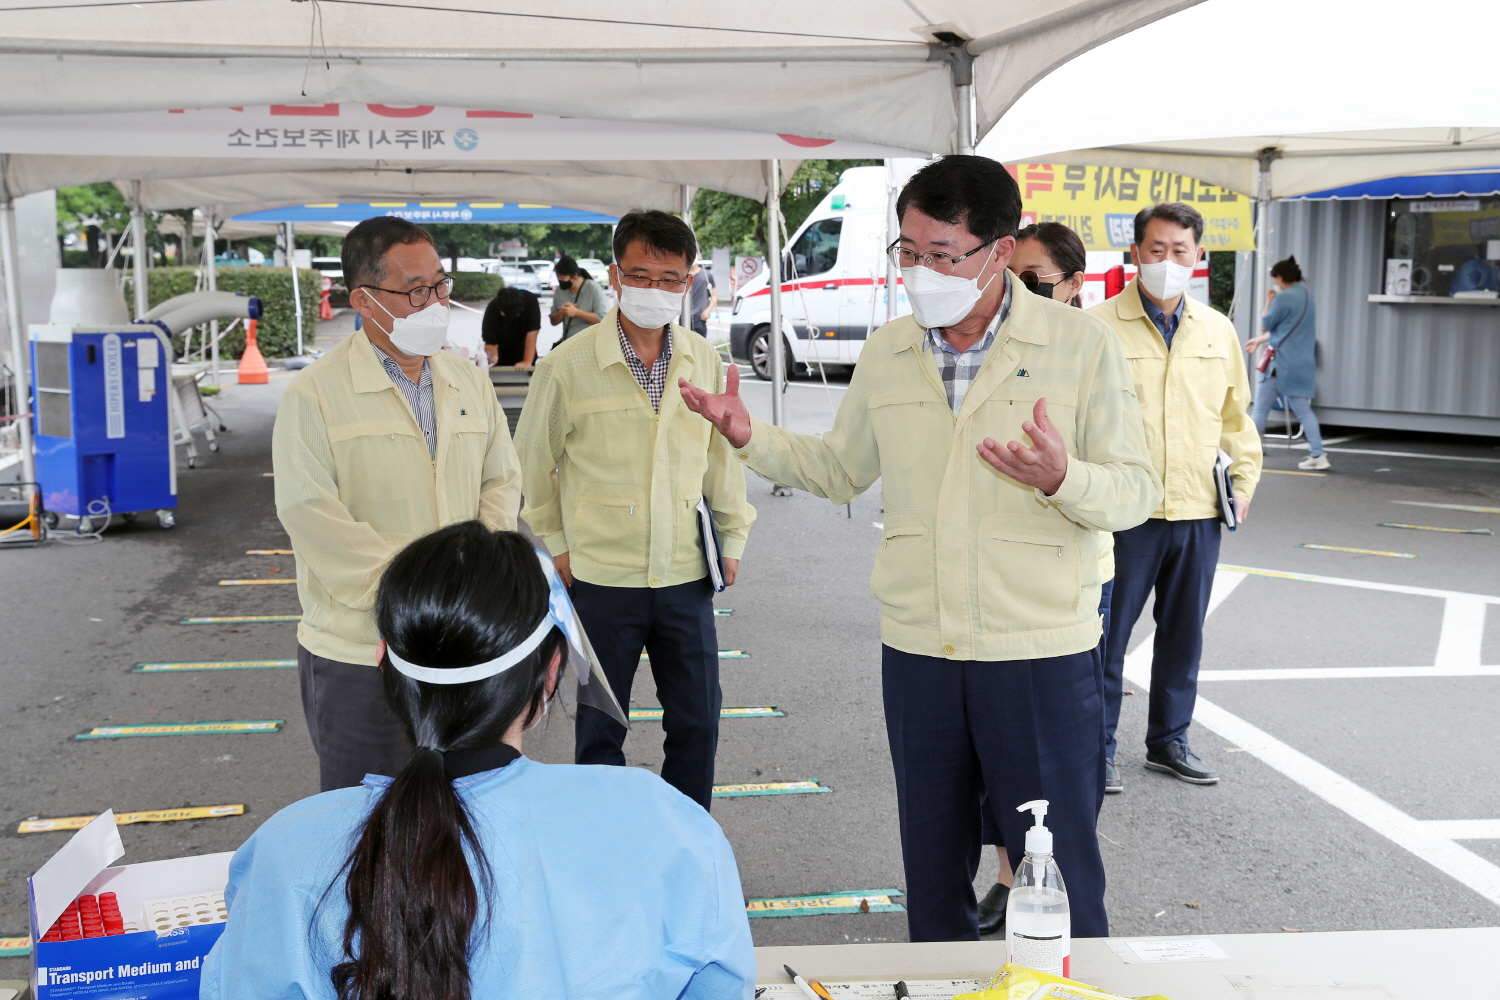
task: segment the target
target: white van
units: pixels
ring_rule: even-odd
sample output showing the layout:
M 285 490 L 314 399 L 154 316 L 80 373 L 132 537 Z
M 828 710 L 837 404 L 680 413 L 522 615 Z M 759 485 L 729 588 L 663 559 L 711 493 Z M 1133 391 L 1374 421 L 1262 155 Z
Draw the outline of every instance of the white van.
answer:
M 870 332 L 886 323 L 885 248 L 895 236 L 887 234 L 887 167 L 867 166 L 848 169 L 793 235 L 783 256 L 782 329 L 788 378 L 817 365 L 854 365 Z M 735 362 L 749 364 L 759 378 L 770 380 L 770 296 L 767 270 L 738 288 L 733 303 L 730 330 L 730 353 Z M 1126 251 L 1090 251 L 1081 299 L 1085 308 L 1096 305 L 1124 286 L 1136 272 Z M 1208 270 L 1206 260 L 1196 271 L 1187 291 L 1196 298 L 1209 301 Z M 911 312 L 898 274 L 896 316 Z M 900 176 L 909 176 L 924 161 L 897 161 Z

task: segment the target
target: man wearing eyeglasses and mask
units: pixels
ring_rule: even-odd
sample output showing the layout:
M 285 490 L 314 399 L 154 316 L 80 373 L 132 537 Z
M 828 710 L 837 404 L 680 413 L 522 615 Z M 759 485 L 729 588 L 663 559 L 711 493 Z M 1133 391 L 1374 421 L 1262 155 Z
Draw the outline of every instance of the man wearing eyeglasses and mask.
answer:
M 567 339 L 538 363 L 517 429 L 526 505 L 522 516 L 551 552 L 618 702 L 626 706 L 644 648 L 664 713 L 664 756 L 660 776 L 707 809 L 711 799 L 721 699 L 710 573 L 700 533 L 699 504 L 705 502 L 719 534 L 724 583 L 732 586 L 755 512 L 746 501 L 744 472 L 722 435 L 682 408 L 679 377 L 723 391 L 725 375 L 721 358 L 703 337 L 678 325 L 697 252 L 695 234 L 682 220 L 663 212 L 634 210 L 618 220 L 609 275 L 620 302 L 595 324 Z M 625 726 L 585 704 L 577 709 L 576 763 L 624 765 Z
M 272 440 L 277 511 L 297 557 L 298 587 L 303 613 L 298 629 L 299 680 L 310 736 L 318 755 L 322 791 L 359 784 L 366 773 L 396 775 L 410 753 L 383 696 L 372 602 L 387 562 L 412 540 L 446 525 L 478 518 L 494 529 L 514 530 L 520 498 L 520 469 L 504 415 L 485 372 L 442 348 L 447 339 L 449 279 L 427 232 L 406 220 L 386 216 L 360 222 L 344 239 L 341 259 L 353 307 L 364 325 L 291 381 L 280 403 Z
M 870 335 L 831 430 L 821 438 L 790 433 L 749 416 L 732 367 L 724 395 L 685 386 L 683 400 L 717 427 L 751 469 L 768 479 L 846 503 L 881 478 L 884 506 L 882 537 L 871 584 L 882 607 L 882 688 L 899 804 L 910 939 L 917 941 L 978 938 L 974 881 L 979 857 L 981 796 L 987 794 L 1014 866 L 1019 863 L 1029 821 L 1016 807 L 1031 799 L 1047 799 L 1056 857 L 1066 876 L 1074 936 L 1105 936 L 1104 875 L 1094 827 L 1103 795 L 1102 694 L 1096 647 L 1101 633 L 1096 533 L 1122 530 L 1144 521 L 1160 499 L 1128 370 L 1112 331 L 1080 311 L 1033 294 L 1006 274 L 1022 206 L 1016 182 L 1000 163 L 978 156 L 947 156 L 916 173 L 898 197 L 899 239 L 891 248 L 914 311 Z

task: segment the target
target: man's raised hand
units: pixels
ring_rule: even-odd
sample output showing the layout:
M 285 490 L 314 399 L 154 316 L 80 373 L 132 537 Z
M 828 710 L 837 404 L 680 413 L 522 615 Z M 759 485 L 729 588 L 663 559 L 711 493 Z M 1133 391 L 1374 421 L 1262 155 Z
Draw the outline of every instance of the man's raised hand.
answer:
M 725 393 L 713 394 L 693 385 L 685 379 L 679 378 L 679 388 L 685 405 L 708 420 L 735 449 L 742 448 L 750 441 L 751 427 L 748 411 L 739 395 L 740 372 L 737 366 L 732 364 L 727 368 Z
M 1066 475 L 1068 466 L 1068 454 L 1061 434 L 1047 416 L 1045 398 L 1038 400 L 1033 410 L 1034 421 L 1023 422 L 1022 429 L 1033 441 L 1034 449 L 1013 440 L 1004 446 L 987 437 L 977 448 L 980 457 L 1000 472 L 1025 485 L 1039 489 L 1046 495 L 1051 496 L 1059 489 Z

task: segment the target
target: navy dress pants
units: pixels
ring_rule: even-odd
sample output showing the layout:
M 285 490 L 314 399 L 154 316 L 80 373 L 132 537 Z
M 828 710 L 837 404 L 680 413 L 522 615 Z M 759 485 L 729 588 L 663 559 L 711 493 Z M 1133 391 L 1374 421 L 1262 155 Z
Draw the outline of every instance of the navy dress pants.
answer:
M 619 703 L 627 709 L 642 650 L 646 651 L 664 715 L 664 757 L 660 772 L 662 778 L 708 810 L 711 800 L 721 700 L 717 641 L 710 584 L 705 580 L 663 588 L 629 588 L 594 585 L 576 578 L 570 592 L 575 607 Z M 625 765 L 623 745 L 627 729 L 600 710 L 581 704 L 577 709 L 575 759 L 578 764 Z
M 1220 522 L 1217 518 L 1171 521 L 1153 517 L 1135 528 L 1115 534 L 1116 571 L 1110 628 L 1105 645 L 1104 666 L 1107 758 L 1114 760 L 1123 681 L 1123 666 L 1130 634 L 1150 593 L 1155 590 L 1153 614 L 1155 626 L 1146 747 L 1153 750 L 1177 741 L 1185 744 L 1195 705 L 1203 628 L 1220 549 Z
M 987 794 L 1013 866 L 1020 864 L 1032 814 L 1015 811 L 1022 802 L 1040 798 L 1050 802 L 1046 824 L 1053 833 L 1055 856 L 1068 890 L 1074 937 L 1109 936 L 1104 904 L 1105 878 L 1095 827 L 1103 796 L 1103 722 L 1100 661 L 1095 650 L 1044 659 L 1008 661 L 958 661 L 907 653 L 885 646 L 883 650 L 883 697 L 896 784 L 905 873 L 909 936 L 912 941 L 978 940 L 977 905 L 973 888 L 980 852 L 980 814 Z
M 1102 632 L 1100 642 L 1095 652 L 1102 658 L 1104 651 L 1104 643 L 1108 635 L 1111 612 L 1111 600 L 1113 585 L 1113 579 L 1102 582 L 1099 610 L 1102 620 Z M 982 828 L 981 843 L 987 846 L 995 846 L 1004 844 L 1000 827 L 994 816 L 987 800 L 982 813 Z

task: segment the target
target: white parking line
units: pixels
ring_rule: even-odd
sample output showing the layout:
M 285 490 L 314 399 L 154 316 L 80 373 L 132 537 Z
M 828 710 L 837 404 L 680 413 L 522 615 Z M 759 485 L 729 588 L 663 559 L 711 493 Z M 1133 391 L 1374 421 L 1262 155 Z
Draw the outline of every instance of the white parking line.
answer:
M 1263 730 L 1206 699 L 1198 697 L 1193 720 L 1229 741 L 1359 822 L 1500 906 L 1500 867 L 1455 842 L 1451 827 L 1420 821 Z M 1305 576 L 1267 571 L 1245 571 L 1221 566 L 1215 578 L 1207 613 L 1216 609 L 1249 574 L 1307 580 Z M 1150 690 L 1152 643 L 1149 637 L 1125 658 L 1124 675 L 1144 691 Z M 1315 581 L 1401 592 L 1422 590 L 1326 578 Z M 1454 596 L 1472 598 L 1479 596 L 1446 592 L 1425 592 L 1420 596 Z M 1482 603 L 1500 603 L 1500 598 L 1484 598 Z
M 1448 821 L 1424 821 L 1423 825 L 1438 834 L 1456 840 L 1485 839 L 1500 839 L 1500 820 L 1452 820 Z
M 1414 677 L 1421 678 L 1480 676 L 1500 676 L 1500 665 L 1475 665 L 1464 667 L 1459 666 L 1399 667 L 1331 667 L 1200 670 L 1199 681 L 1297 680 L 1302 679 L 1373 679 Z

